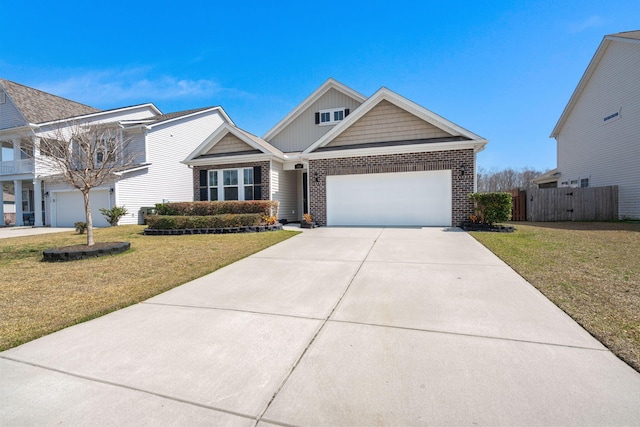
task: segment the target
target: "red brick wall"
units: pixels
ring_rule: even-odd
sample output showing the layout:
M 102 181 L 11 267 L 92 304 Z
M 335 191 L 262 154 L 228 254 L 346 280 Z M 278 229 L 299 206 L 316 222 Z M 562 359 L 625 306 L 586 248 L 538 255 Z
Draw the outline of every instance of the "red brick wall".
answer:
M 194 201 L 200 201 L 200 179 L 199 174 L 201 170 L 219 170 L 223 169 L 246 168 L 258 166 L 261 166 L 262 189 L 261 200 L 270 200 L 270 161 L 264 161 L 262 162 L 254 162 L 238 163 L 210 166 L 193 166 L 193 175 Z
M 464 220 L 468 219 L 473 212 L 473 203 L 469 200 L 468 195 L 473 192 L 474 176 L 474 156 L 473 149 L 459 150 L 368 156 L 331 159 L 309 160 L 309 190 L 310 212 L 317 223 L 326 226 L 326 175 L 341 175 L 439 170 L 452 170 L 452 226 L 458 226 Z M 465 166 L 465 174 L 461 174 L 461 165 Z

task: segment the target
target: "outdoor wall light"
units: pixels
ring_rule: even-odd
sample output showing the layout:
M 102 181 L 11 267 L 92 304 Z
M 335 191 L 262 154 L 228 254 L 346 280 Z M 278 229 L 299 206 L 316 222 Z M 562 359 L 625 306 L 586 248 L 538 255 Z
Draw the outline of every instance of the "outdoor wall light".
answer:
M 49 195 L 49 191 L 46 191 L 44 194 L 45 197 L 48 197 Z
M 463 176 L 464 176 L 466 171 L 466 167 L 465 163 L 461 163 L 460 166 L 460 175 Z
M 315 181 L 315 182 L 319 182 L 319 180 L 318 173 L 316 172 L 313 173 L 313 177 Z
M 109 191 L 110 194 L 113 194 L 114 192 L 114 188 L 110 188 Z

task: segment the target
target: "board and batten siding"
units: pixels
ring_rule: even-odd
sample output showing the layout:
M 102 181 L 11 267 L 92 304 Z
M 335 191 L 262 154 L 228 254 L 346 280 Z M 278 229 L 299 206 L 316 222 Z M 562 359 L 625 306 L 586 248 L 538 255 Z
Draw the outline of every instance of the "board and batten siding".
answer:
M 452 135 L 387 101 L 383 100 L 326 146 L 331 147 L 357 144 L 424 139 L 452 136 Z
M 121 224 L 134 224 L 141 223 L 142 219 L 139 213 L 140 207 L 151 207 L 166 200 L 174 202 L 187 201 L 193 201 L 193 174 L 191 169 L 181 162 L 192 152 L 212 133 L 222 124 L 223 120 L 215 110 L 199 116 L 185 118 L 156 126 L 148 131 L 146 145 L 147 149 L 146 162 L 152 163 L 147 169 L 124 175 L 124 178 L 117 183 L 116 202 L 118 206 L 124 205 L 130 213 L 121 220 Z
M 297 170 L 287 171 L 283 170 L 283 164 L 272 160 L 271 165 L 271 200 L 279 202 L 279 219 L 285 219 L 290 222 L 299 221 L 302 217 L 301 208 L 301 203 L 298 199 L 298 183 L 301 179 L 301 173 Z
M 241 152 L 250 151 L 254 151 L 255 149 L 231 133 L 228 133 L 213 146 L 206 154 L 223 154 Z
M 561 181 L 578 180 L 588 178 L 590 187 L 616 185 L 619 189 L 619 218 L 640 218 L 640 168 L 638 164 L 640 157 L 640 83 L 638 71 L 640 67 L 640 44 L 614 41 L 609 45 L 558 135 L 558 169 L 561 173 Z M 607 121 L 603 119 L 619 111 L 619 118 Z
M 0 88 L 0 97 L 4 95 L 4 103 L 0 103 L 0 129 L 5 129 L 9 128 L 22 126 L 26 124 L 26 120 L 25 119 L 6 93 Z
M 334 127 L 331 125 L 319 125 L 315 124 L 315 113 L 321 110 L 336 108 L 346 108 L 353 112 L 361 103 L 343 93 L 332 88 L 311 105 L 287 126 L 267 142 L 284 152 L 302 152 L 326 133 Z

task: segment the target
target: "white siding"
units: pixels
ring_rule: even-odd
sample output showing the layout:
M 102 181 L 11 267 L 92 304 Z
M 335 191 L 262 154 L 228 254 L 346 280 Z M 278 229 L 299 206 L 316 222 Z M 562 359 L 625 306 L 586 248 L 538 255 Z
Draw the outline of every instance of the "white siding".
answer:
M 558 168 L 561 173 L 561 181 L 589 178 L 589 186 L 619 185 L 619 217 L 640 218 L 640 148 L 640 82 L 638 71 L 640 67 L 640 44 L 613 42 L 607 49 L 561 130 L 558 136 Z M 604 123 L 603 118 L 620 110 L 620 119 Z
M 129 210 L 129 215 L 121 220 L 121 224 L 134 223 L 142 223 L 142 219 L 139 215 L 140 207 L 153 206 L 166 200 L 176 202 L 193 200 L 193 179 L 192 170 L 181 162 L 192 152 L 212 133 L 222 124 L 223 120 L 216 110 L 196 117 L 186 118 L 153 128 L 147 135 L 147 157 L 146 162 L 151 163 L 148 169 L 127 175 L 117 183 L 116 201 L 119 206 L 123 205 Z
M 334 127 L 332 126 L 320 126 L 315 124 L 315 113 L 323 109 L 340 108 L 348 108 L 353 112 L 361 103 L 344 94 L 334 89 L 330 89 L 286 127 L 271 139 L 269 142 L 277 148 L 284 152 L 302 152 L 326 133 Z
M 285 219 L 290 222 L 294 221 L 298 221 L 302 218 L 301 203 L 298 199 L 298 182 L 302 179 L 300 170 L 284 171 L 281 163 L 273 161 L 271 171 L 271 199 L 280 202 L 279 207 L 279 219 Z
M 0 104 L 0 129 L 10 128 L 25 125 L 26 123 L 25 119 L 10 99 L 6 94 L 4 103 Z M 1 88 L 0 92 L 3 92 Z

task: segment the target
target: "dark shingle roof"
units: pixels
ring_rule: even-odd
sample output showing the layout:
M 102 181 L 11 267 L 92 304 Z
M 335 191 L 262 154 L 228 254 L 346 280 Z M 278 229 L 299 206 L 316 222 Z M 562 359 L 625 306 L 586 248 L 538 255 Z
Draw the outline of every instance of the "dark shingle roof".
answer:
M 7 94 L 29 123 L 42 123 L 72 117 L 95 113 L 101 110 L 57 96 L 4 79 L 0 79 L 0 84 L 4 89 Z

